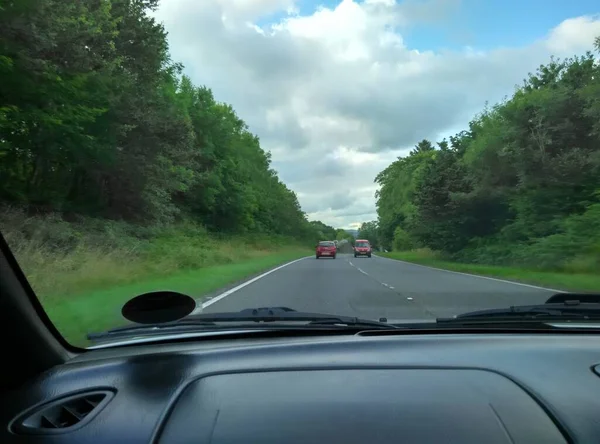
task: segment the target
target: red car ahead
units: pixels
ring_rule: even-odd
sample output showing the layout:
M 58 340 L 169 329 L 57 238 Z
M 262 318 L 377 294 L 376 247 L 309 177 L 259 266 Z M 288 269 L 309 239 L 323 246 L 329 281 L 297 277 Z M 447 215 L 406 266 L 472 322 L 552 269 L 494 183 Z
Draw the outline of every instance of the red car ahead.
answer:
M 355 242 L 354 253 L 354 257 L 361 256 L 359 255 L 364 255 L 370 258 L 371 256 L 372 251 L 371 250 L 371 246 L 368 240 L 357 239 Z
M 320 241 L 316 247 L 316 259 L 319 259 L 321 257 L 331 257 L 334 259 L 336 258 L 337 248 L 333 241 Z

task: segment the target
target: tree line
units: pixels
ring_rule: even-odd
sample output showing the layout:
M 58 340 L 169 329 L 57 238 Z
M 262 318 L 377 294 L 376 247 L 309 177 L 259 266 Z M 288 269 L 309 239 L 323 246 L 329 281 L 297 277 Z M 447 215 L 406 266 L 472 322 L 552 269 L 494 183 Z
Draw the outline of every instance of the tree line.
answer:
M 378 219 L 375 223 L 378 242 L 386 249 L 405 250 L 427 247 L 455 260 L 489 264 L 508 264 L 534 268 L 594 272 L 600 271 L 600 64 L 591 52 L 584 55 L 562 60 L 552 58 L 549 63 L 541 66 L 518 86 L 512 96 L 493 106 L 487 107 L 469 123 L 468 129 L 435 144 L 428 140 L 421 140 L 407 156 L 399 158 L 377 175 L 375 182 L 381 186 L 376 195 Z M 594 47 L 600 52 L 600 38 L 596 38 Z
M 376 221 L 370 221 L 368 222 L 364 222 L 360 225 L 357 236 L 358 239 L 364 239 L 368 240 L 371 245 L 376 248 L 379 246 L 379 230 L 378 225 Z
M 150 16 L 158 5 L 158 0 L 82 0 L 74 2 L 55 0 L 0 1 L 0 191 L 0 202 L 25 208 L 36 213 L 59 212 L 67 218 L 80 215 L 142 223 L 169 224 L 181 219 L 192 219 L 214 231 L 241 233 L 251 232 L 282 234 L 313 241 L 319 238 L 314 225 L 308 222 L 295 193 L 283 184 L 272 167 L 270 154 L 262 149 L 259 140 L 229 105 L 217 101 L 208 87 L 194 85 L 182 72 L 183 66 L 170 58 L 165 29 Z

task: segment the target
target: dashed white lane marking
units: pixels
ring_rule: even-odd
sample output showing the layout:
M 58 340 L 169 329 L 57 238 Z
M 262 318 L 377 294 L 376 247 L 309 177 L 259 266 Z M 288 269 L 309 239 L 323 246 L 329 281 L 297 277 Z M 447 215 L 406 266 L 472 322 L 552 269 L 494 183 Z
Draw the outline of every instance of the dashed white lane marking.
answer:
M 412 297 L 408 297 L 406 298 L 408 301 L 412 301 L 414 299 Z
M 353 261 L 348 260 L 349 265 L 350 265 L 355 268 L 360 272 L 363 274 L 372 278 L 377 282 L 383 286 L 384 286 L 389 289 L 393 290 L 395 288 L 394 287 L 389 285 L 389 284 L 378 281 L 378 280 L 370 275 L 362 269 L 351 262 Z
M 511 284 L 543 290 L 550 291 L 558 293 L 565 293 L 565 291 L 544 287 L 528 284 L 507 280 L 485 276 L 455 271 L 423 265 L 405 261 L 383 257 L 384 256 L 375 256 L 375 257 L 386 260 L 398 262 L 409 265 L 426 268 L 438 271 L 462 275 L 478 278 L 496 281 Z
M 251 279 L 212 298 L 203 303 L 199 307 L 198 304 L 196 308 L 191 314 L 196 314 L 200 312 L 205 308 L 213 304 L 258 280 L 285 267 L 312 256 L 308 256 L 302 258 L 291 261 L 277 267 L 259 275 Z

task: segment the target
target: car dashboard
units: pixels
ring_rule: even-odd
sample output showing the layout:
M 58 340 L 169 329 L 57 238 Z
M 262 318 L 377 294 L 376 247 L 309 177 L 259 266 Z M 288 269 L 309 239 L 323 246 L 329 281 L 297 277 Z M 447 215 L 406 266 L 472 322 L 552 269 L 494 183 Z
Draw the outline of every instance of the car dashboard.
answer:
M 325 442 L 361 443 L 531 443 L 600 442 L 600 377 L 594 370 L 600 359 L 600 336 L 589 334 L 471 334 L 406 334 L 384 335 L 373 333 L 343 336 L 216 339 L 98 349 L 84 353 L 3 397 L 0 403 L 0 414 L 6 427 L 0 432 L 1 443 L 160 443 L 165 444 L 206 443 L 302 443 Z

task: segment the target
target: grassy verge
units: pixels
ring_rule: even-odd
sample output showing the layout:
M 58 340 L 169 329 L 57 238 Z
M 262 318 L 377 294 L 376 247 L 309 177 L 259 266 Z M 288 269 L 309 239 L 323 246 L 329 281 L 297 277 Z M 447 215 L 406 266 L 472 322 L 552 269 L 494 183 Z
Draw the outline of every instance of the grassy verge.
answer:
M 126 323 L 120 314 L 120 307 L 131 297 L 149 291 L 161 289 L 177 291 L 196 297 L 209 293 L 232 283 L 291 260 L 308 255 L 310 251 L 302 249 L 291 249 L 289 250 L 270 254 L 257 258 L 224 265 L 217 265 L 183 272 L 155 279 L 150 279 L 63 298 L 53 298 L 42 302 L 50 317 L 61 333 L 70 343 L 82 346 L 88 345 L 84 335 L 91 331 L 100 331 Z
M 132 297 L 144 292 L 161 289 L 179 291 L 197 297 L 274 266 L 313 253 L 310 249 L 298 245 L 295 239 L 263 234 L 249 234 L 242 236 L 211 234 L 201 226 L 188 221 L 165 226 L 140 226 L 118 221 L 88 218 L 66 221 L 57 214 L 30 217 L 18 210 L 0 207 L 0 228 L 19 264 L 50 317 L 62 334 L 73 344 L 86 345 L 85 334 L 91 331 L 101 331 L 125 323 L 120 314 L 121 305 Z
M 600 274 L 587 274 L 531 270 L 500 266 L 492 266 L 477 264 L 456 263 L 441 259 L 431 252 L 426 250 L 417 250 L 415 251 L 399 252 L 377 253 L 381 256 L 449 270 L 499 278 L 548 287 L 561 290 L 589 292 L 587 291 L 600 291 Z

